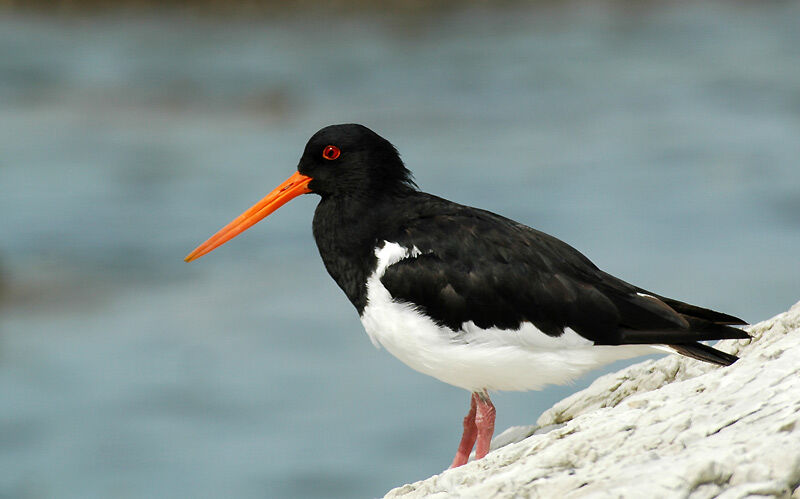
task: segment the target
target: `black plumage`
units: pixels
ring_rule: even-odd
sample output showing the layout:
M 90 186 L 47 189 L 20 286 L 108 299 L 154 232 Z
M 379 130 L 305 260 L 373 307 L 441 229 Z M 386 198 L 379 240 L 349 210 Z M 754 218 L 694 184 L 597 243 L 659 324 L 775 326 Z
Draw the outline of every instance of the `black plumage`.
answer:
M 314 178 L 310 186 L 316 193 L 315 183 L 319 182 L 321 199 L 314 216 L 314 235 L 326 268 L 361 314 L 366 304 L 366 280 L 375 267 L 374 249 L 389 241 L 421 252 L 389 266 L 381 280 L 395 300 L 413 304 L 439 324 L 458 332 L 465 322 L 471 321 L 481 328 L 518 329 L 523 322 L 530 322 L 547 335 L 560 336 L 567 327 L 599 345 L 664 344 L 679 346 L 679 353 L 720 364 L 730 364 L 732 357 L 707 355 L 710 347 L 698 347 L 696 341 L 749 337 L 745 332 L 729 326 L 747 324 L 738 318 L 657 295 L 605 273 L 574 248 L 552 236 L 496 214 L 449 201 L 417 190 L 393 145 L 360 125 L 343 125 L 325 128 L 309 141 L 298 171 Z M 326 143 L 342 144 L 342 152 L 358 143 L 353 158 L 338 168 L 318 159 L 317 151 Z

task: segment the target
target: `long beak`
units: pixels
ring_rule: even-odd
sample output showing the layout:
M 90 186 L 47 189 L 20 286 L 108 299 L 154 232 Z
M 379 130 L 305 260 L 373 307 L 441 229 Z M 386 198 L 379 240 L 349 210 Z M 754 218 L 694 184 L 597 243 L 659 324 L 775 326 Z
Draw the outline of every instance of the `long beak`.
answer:
M 240 215 L 185 257 L 186 262 L 192 261 L 210 252 L 251 227 L 289 201 L 299 195 L 311 192 L 307 185 L 313 179 L 309 177 L 296 172 L 260 201 Z

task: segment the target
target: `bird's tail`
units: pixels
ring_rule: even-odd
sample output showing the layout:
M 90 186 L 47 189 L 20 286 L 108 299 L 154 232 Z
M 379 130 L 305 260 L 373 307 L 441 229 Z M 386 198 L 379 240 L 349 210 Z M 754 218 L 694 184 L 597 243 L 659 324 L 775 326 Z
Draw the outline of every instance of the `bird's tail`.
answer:
M 720 351 L 709 346 L 698 342 L 693 342 L 689 343 L 671 344 L 667 346 L 679 354 L 699 360 L 722 366 L 728 366 L 738 360 L 737 356 Z

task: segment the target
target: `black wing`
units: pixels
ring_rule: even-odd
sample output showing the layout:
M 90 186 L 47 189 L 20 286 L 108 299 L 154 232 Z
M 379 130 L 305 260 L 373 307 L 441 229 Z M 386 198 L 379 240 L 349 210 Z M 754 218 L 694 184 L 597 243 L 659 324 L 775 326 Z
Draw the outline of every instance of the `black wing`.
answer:
M 741 319 L 659 296 L 634 286 L 601 271 L 581 253 L 556 238 L 495 214 L 432 197 L 425 202 L 434 205 L 435 209 L 416 208 L 417 213 L 392 226 L 401 228 L 384 239 L 420 250 L 420 255 L 402 260 L 388 268 L 381 280 L 394 299 L 414 304 L 440 324 L 458 331 L 463 323 L 471 321 L 482 328 L 518 329 L 522 322 L 530 322 L 549 336 L 560 336 L 566 326 L 598 344 L 668 344 L 683 345 L 686 354 L 703 355 L 691 347 L 694 341 L 728 338 L 748 338 L 747 334 L 728 325 L 746 324 Z

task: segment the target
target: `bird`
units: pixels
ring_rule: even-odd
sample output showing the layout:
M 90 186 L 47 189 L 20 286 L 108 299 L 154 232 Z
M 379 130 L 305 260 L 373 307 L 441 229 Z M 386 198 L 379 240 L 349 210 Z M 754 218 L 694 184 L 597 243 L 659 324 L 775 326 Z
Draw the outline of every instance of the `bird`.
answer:
M 460 204 L 421 191 L 395 148 L 388 140 L 361 124 L 340 124 L 323 127 L 309 139 L 293 175 L 190 253 L 184 260 L 193 261 L 227 242 L 299 195 L 315 194 L 321 197 L 313 215 L 312 232 L 324 266 L 355 308 L 370 340 L 415 370 L 471 393 L 460 442 L 450 468 L 467 464 L 474 447 L 476 460 L 488 454 L 497 412 L 490 398 L 490 392 L 538 390 L 548 385 L 567 383 L 591 370 L 617 360 L 661 352 L 675 353 L 721 366 L 731 365 L 738 358 L 707 345 L 700 341 L 749 338 L 748 334 L 736 327 L 748 324 L 740 318 L 655 294 L 602 271 L 583 254 L 558 238 L 489 211 Z

